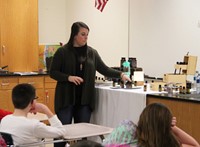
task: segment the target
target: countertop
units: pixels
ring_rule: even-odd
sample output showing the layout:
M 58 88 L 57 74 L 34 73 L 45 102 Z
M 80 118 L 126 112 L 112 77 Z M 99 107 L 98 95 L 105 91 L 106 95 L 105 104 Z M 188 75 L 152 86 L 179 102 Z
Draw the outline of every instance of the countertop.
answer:
M 45 75 L 49 75 L 49 73 L 47 72 L 20 72 L 22 73 L 14 72 L 3 72 L 1 73 L 0 71 L 0 77 L 4 77 L 15 76 L 36 76 Z
M 161 98 L 166 99 L 177 100 L 182 101 L 193 102 L 200 103 L 200 94 L 197 94 L 195 91 L 190 94 L 182 94 L 176 93 L 170 94 L 166 93 L 156 94 L 147 94 L 147 98 L 148 96 L 150 97 Z

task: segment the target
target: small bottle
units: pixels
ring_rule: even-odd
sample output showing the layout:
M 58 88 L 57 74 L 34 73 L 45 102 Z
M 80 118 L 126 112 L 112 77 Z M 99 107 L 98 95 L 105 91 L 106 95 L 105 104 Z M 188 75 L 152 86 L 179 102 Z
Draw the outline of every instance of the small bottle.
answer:
M 147 81 L 145 81 L 144 86 L 144 91 L 147 91 Z
M 154 81 L 153 79 L 150 84 L 150 90 L 154 89 L 153 88 L 153 85 Z
M 112 82 L 114 88 L 115 87 L 116 87 L 117 84 L 116 79 L 113 79 L 113 84 Z
M 163 90 L 164 91 L 166 91 L 166 93 L 168 88 L 167 84 L 165 84 Z
M 190 89 L 191 88 L 186 88 L 186 94 L 191 94 Z
M 186 94 L 186 89 L 184 85 L 182 89 L 182 94 Z
M 182 94 L 183 92 L 182 93 L 183 89 L 182 91 L 182 86 L 179 86 L 179 93 Z
M 159 85 L 158 90 L 160 92 L 162 92 L 162 85 Z
M 147 85 L 145 83 L 143 89 L 146 93 L 147 89 Z
M 120 67 L 122 71 L 123 69 L 123 64 L 126 60 L 126 58 L 125 57 L 121 57 L 120 63 Z
M 123 63 L 123 73 L 129 77 L 130 77 L 130 62 L 126 61 L 124 62 Z
M 137 81 L 134 81 L 134 86 L 137 86 Z
M 197 70 L 194 75 L 193 80 L 192 87 L 194 91 L 196 91 L 197 81 L 197 77 L 199 73 L 198 72 Z
M 192 92 L 190 92 L 192 85 L 192 83 L 188 81 L 186 83 L 186 94 L 190 94 Z
M 124 88 L 124 83 L 122 79 L 120 82 L 120 87 L 123 88 Z
M 196 93 L 199 94 L 200 94 L 200 74 L 198 74 L 196 82 Z

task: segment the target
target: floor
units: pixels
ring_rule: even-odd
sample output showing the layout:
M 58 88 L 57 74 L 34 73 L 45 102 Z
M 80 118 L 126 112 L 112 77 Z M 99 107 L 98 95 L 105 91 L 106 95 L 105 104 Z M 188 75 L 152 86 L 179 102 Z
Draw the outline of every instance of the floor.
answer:
M 54 147 L 54 145 L 52 144 L 47 144 L 43 147 Z M 52 139 L 46 139 L 46 141 L 52 141 Z M 68 143 L 66 146 L 67 147 L 69 147 Z
M 45 145 L 45 147 L 53 147 L 53 144 L 47 144 L 49 145 Z

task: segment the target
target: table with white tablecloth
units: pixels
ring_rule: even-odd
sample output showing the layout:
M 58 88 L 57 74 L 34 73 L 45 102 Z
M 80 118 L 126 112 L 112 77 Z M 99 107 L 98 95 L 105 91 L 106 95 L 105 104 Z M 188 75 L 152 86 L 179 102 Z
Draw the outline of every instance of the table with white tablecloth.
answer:
M 143 87 L 141 87 L 137 89 L 113 89 L 112 87 L 108 86 L 96 86 L 96 94 L 97 98 L 96 105 L 95 109 L 92 115 L 91 121 L 92 123 L 110 127 L 114 127 L 119 124 L 122 120 L 127 119 L 131 120 L 135 123 L 137 124 L 140 115 L 143 109 L 145 108 L 146 104 L 146 94 L 156 93 L 160 93 L 159 92 L 148 90 L 145 92 L 143 91 Z

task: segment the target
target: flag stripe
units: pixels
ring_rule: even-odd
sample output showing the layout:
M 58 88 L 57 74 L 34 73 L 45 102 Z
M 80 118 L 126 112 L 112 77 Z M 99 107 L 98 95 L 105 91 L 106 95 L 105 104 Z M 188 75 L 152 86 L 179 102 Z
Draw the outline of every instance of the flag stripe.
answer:
M 102 12 L 104 8 L 107 3 L 108 0 L 95 0 L 95 7 Z
M 102 12 L 107 2 L 107 0 L 103 0 L 103 4 L 101 10 L 100 11 Z

